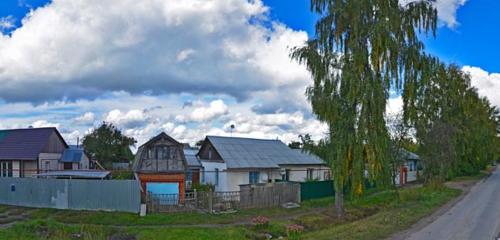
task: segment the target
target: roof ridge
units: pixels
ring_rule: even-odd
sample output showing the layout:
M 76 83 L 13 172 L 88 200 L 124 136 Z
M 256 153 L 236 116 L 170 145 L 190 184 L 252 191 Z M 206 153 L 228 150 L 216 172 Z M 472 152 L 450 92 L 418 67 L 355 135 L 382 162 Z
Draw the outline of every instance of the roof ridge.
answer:
M 231 139 L 229 138 L 238 139 L 245 139 L 252 140 L 269 141 L 277 141 L 281 142 L 281 140 L 277 139 L 262 139 L 256 138 L 240 137 L 224 136 L 207 135 L 206 137 L 212 138 L 216 137 L 214 138 L 226 138 Z
M 41 127 L 39 128 L 23 128 L 7 129 L 0 129 L 0 131 L 15 131 L 32 130 L 41 130 L 54 129 L 58 129 L 55 127 Z

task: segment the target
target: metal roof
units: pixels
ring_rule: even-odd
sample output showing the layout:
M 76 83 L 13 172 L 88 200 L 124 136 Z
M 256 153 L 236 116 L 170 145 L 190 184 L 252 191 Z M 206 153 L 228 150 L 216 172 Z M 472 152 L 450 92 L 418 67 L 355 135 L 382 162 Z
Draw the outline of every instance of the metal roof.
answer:
M 407 160 L 420 160 L 420 157 L 416 154 L 405 149 L 401 148 L 400 151 L 403 158 Z
M 280 168 L 280 166 L 293 165 L 321 165 L 325 163 L 319 158 L 313 155 L 301 151 L 297 151 L 290 148 L 282 142 L 278 140 L 270 140 L 232 137 L 207 136 L 207 138 L 215 149 L 222 157 L 228 168 Z
M 53 171 L 45 173 L 37 174 L 34 176 L 43 177 L 64 178 L 73 178 L 94 179 L 103 179 L 107 177 L 111 172 L 109 171 L 88 171 L 69 170 L 65 171 Z
M 26 129 L 22 129 L 0 130 L 0 160 L 37 160 L 39 155 L 44 147 L 48 144 L 49 139 L 53 132 L 56 132 L 61 139 L 66 146 L 66 144 L 56 128 L 28 128 Z
M 198 149 L 194 148 L 184 148 L 183 150 L 187 163 L 188 167 L 202 167 L 201 163 L 196 155 L 197 155 L 198 151 Z
M 77 163 L 81 162 L 84 158 L 85 154 L 83 148 L 75 146 L 76 145 L 70 145 L 68 150 L 67 148 L 63 153 L 60 160 L 62 162 L 68 162 Z

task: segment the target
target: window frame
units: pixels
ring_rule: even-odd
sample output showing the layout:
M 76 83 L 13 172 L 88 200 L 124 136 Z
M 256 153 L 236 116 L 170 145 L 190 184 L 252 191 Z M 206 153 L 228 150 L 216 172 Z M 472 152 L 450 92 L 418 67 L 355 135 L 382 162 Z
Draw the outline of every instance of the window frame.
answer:
M 256 184 L 260 183 L 260 172 L 258 171 L 249 171 L 249 184 Z

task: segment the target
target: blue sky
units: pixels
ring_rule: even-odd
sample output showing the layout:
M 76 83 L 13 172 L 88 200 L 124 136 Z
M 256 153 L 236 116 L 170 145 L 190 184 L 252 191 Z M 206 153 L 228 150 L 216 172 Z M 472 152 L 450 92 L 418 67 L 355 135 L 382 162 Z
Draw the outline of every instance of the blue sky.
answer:
M 304 93 L 311 80 L 306 69 L 288 58 L 290 47 L 302 45 L 314 32 L 315 15 L 310 12 L 309 0 L 189 0 L 141 1 L 141 8 L 135 8 L 136 0 L 105 1 L 97 0 L 1 0 L 0 6 L 0 128 L 57 126 L 70 143 L 103 121 L 111 122 L 142 142 L 163 130 L 181 141 L 195 142 L 205 135 L 229 135 L 229 125 L 236 124 L 235 135 L 265 138 L 279 138 L 286 142 L 297 138 L 299 134 L 311 133 L 315 139 L 321 138 L 326 128 L 313 117 Z M 496 60 L 500 53 L 500 33 L 499 0 L 437 0 L 440 22 L 437 38 L 424 39 L 429 52 L 438 56 L 446 62 L 458 64 L 471 74 L 473 84 L 496 105 L 500 106 L 500 61 Z M 397 108 L 402 104 L 399 98 L 390 99 L 389 108 Z

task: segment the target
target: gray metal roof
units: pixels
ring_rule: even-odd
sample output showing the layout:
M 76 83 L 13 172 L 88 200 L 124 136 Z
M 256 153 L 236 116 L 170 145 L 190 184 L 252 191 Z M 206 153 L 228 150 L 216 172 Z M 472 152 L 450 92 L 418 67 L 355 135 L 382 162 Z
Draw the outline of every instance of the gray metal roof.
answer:
M 186 148 L 186 146 L 183 150 L 187 163 L 188 167 L 202 167 L 201 163 L 196 155 L 197 155 L 198 151 L 198 149 L 194 148 Z
M 402 157 L 403 158 L 407 160 L 420 160 L 420 157 L 416 154 L 405 149 L 401 148 L 400 151 L 400 153 Z
M 207 138 L 212 144 L 215 149 L 222 157 L 228 168 L 279 168 L 280 166 L 293 165 L 320 165 L 325 163 L 319 158 L 301 151 L 297 151 L 290 148 L 282 142 L 278 140 L 271 140 L 244 138 L 213 136 L 207 136 Z
M 53 171 L 45 173 L 37 174 L 34 176 L 43 177 L 64 178 L 74 178 L 95 179 L 103 179 L 107 177 L 111 172 L 109 171 L 88 171 L 69 170 L 65 171 Z
M 84 158 L 85 154 L 83 149 L 82 147 L 78 147 L 74 145 L 70 145 L 68 149 L 65 150 L 61 157 L 60 161 L 63 162 L 68 162 L 77 163 L 81 162 Z

